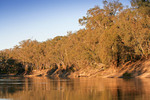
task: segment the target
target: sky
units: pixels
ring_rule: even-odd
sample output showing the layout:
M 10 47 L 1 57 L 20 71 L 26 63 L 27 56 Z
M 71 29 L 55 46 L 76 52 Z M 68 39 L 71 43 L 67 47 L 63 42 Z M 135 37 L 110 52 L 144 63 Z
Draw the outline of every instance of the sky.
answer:
M 0 0 L 0 50 L 12 48 L 16 45 L 17 45 L 23 40 L 25 40 L 30 39 L 35 40 L 35 39 L 40 42 L 45 41 L 48 39 L 51 39 L 57 36 L 62 36 L 67 35 L 67 32 L 70 31 L 74 32 L 84 27 L 80 26 L 77 19 L 81 18 L 86 15 L 87 10 L 97 5 L 101 8 L 103 7 L 102 2 L 102 0 Z M 127 0 L 119 0 L 125 5 L 129 5 L 131 1 Z

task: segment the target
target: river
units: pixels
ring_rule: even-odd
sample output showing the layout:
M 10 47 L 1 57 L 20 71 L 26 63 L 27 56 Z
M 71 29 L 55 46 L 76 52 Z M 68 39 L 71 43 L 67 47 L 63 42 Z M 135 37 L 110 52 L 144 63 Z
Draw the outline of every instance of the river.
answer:
M 66 79 L 52 79 L 45 77 L 26 78 L 22 77 L 1 77 L 0 80 L 0 100 L 150 100 L 150 79 L 118 79 L 109 78 L 104 79 L 100 78 L 86 78 Z

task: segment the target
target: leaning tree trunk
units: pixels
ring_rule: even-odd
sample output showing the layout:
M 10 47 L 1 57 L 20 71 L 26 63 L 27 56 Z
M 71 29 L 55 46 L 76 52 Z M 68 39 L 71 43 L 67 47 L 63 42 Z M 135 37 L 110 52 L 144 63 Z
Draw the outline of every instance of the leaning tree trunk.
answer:
M 24 74 L 26 75 L 28 71 L 28 64 L 25 64 L 25 73 Z

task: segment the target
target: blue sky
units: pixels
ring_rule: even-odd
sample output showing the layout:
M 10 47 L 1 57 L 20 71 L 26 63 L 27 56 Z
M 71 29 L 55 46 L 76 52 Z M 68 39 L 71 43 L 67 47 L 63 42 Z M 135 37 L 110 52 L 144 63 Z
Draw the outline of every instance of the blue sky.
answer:
M 41 42 L 51 38 L 54 38 L 56 36 L 62 36 L 67 34 L 67 31 L 76 31 L 81 28 L 82 28 L 78 23 L 78 19 L 81 18 L 86 15 L 86 13 L 89 8 L 93 8 L 96 5 L 100 5 L 98 6 L 102 7 L 102 0 L 0 0 L 0 50 L 4 49 L 11 48 L 19 43 L 20 41 L 28 39 L 35 39 Z M 129 0 L 120 0 L 123 4 L 127 5 L 129 4 Z

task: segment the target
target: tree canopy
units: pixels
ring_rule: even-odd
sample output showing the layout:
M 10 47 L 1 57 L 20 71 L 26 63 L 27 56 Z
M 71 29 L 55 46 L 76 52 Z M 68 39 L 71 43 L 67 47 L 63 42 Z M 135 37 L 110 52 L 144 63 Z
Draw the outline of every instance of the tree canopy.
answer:
M 88 67 L 86 66 L 94 67 L 98 66 L 98 64 L 102 63 L 108 65 L 112 65 L 119 66 L 129 61 L 135 61 L 139 59 L 146 58 L 150 55 L 150 0 L 131 0 L 131 7 L 129 8 L 124 7 L 122 3 L 117 0 L 110 2 L 103 0 L 104 7 L 102 8 L 96 6 L 92 8 L 87 11 L 87 15 L 80 19 L 79 20 L 79 24 L 86 26 L 84 29 L 81 29 L 74 33 L 70 32 L 67 36 L 58 36 L 53 39 L 48 40 L 43 42 L 39 42 L 35 40 L 29 40 L 31 39 L 25 40 L 20 42 L 20 44 L 11 49 L 0 51 L 0 66 L 1 72 L 6 72 L 13 67 L 15 69 L 24 68 L 39 69 L 45 69 L 55 67 L 63 69 L 67 69 L 74 68 L 75 71 L 81 68 Z

